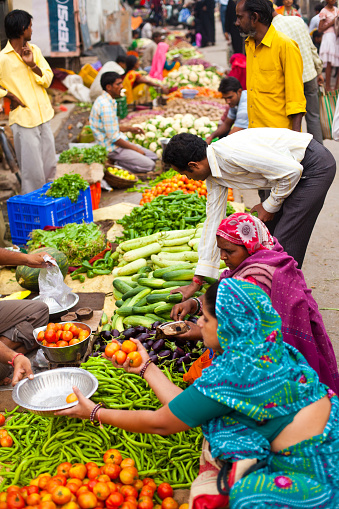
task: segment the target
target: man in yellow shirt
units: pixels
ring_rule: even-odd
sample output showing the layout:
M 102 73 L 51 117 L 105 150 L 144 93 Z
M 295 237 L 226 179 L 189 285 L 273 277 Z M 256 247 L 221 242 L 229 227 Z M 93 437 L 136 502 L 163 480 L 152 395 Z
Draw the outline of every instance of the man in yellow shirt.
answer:
M 246 47 L 247 67 L 246 75 L 247 83 L 247 97 L 249 124 L 248 128 L 263 127 L 287 128 L 300 132 L 302 117 L 306 111 L 306 103 L 302 78 L 303 66 L 302 58 L 297 43 L 274 28 L 272 24 L 272 3 L 268 0 L 240 0 L 236 7 L 237 19 L 236 23 L 242 35 L 247 37 L 245 43 Z
M 9 123 L 13 132 L 15 149 L 21 172 L 22 184 L 22 195 L 40 188 L 47 182 L 54 179 L 56 167 L 56 162 L 54 138 L 49 122 L 55 115 L 46 90 L 52 82 L 53 76 L 52 70 L 42 55 L 41 51 L 35 44 L 29 44 L 32 34 L 32 16 L 24 10 L 13 10 L 5 17 L 5 29 L 8 42 L 6 46 L 0 53 L 0 98 L 5 96 L 11 99 L 11 111 L 9 117 Z

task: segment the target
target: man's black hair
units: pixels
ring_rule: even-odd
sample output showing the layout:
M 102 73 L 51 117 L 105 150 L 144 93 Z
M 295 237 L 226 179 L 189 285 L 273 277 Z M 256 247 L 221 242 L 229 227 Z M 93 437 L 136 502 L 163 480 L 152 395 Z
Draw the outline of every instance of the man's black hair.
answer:
M 158 31 L 157 31 L 153 33 L 152 36 L 152 37 L 153 42 L 156 38 L 161 37 L 162 37 L 162 33 Z
M 314 6 L 314 11 L 319 12 L 324 8 L 322 7 L 324 7 L 322 3 L 319 3 Z
M 126 74 L 135 67 L 136 63 L 137 63 L 138 59 L 136 56 L 132 55 L 128 55 L 126 58 L 126 68 L 125 72 Z
M 132 31 L 132 35 L 133 37 L 136 36 L 139 38 L 140 34 L 139 36 L 139 30 L 137 29 L 133 30 Z
M 163 158 L 164 163 L 172 165 L 183 171 L 188 169 L 188 163 L 192 161 L 195 162 L 199 162 L 206 158 L 207 143 L 201 137 L 188 133 L 181 133 L 172 137 L 165 149 L 163 154 Z
M 116 63 L 119 64 L 120 62 L 126 64 L 127 56 L 125 55 L 118 55 L 116 59 Z
M 232 92 L 236 92 L 240 89 L 242 89 L 241 82 L 240 84 L 239 80 L 234 77 L 226 77 L 221 80 L 218 90 L 220 93 L 225 94 L 232 91 Z
M 114 84 L 117 79 L 122 79 L 122 76 L 119 74 L 115 72 L 107 72 L 102 74 L 100 81 L 101 86 L 103 90 L 106 90 L 107 85 L 111 85 Z
M 244 0 L 243 9 L 251 15 L 257 13 L 259 17 L 258 18 L 259 22 L 266 26 L 270 26 L 273 18 L 272 13 L 272 2 L 269 0 Z
M 23 35 L 24 31 L 28 28 L 33 17 L 27 12 L 23 10 L 15 9 L 7 14 L 4 21 L 6 37 L 10 40 L 12 39 L 16 39 Z

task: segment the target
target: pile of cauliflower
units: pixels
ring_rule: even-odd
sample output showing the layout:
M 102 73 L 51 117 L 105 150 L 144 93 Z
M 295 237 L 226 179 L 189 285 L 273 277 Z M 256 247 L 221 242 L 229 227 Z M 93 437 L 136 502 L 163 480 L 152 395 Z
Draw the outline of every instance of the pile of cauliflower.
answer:
M 189 66 L 183 65 L 178 70 L 170 72 L 168 76 L 164 79 L 164 83 L 170 88 L 175 87 L 181 87 L 190 85 L 202 87 L 207 87 L 214 90 L 218 90 L 219 85 L 220 81 L 220 76 L 214 72 L 210 70 L 205 71 L 204 66 L 202 65 L 193 65 Z
M 208 137 L 217 127 L 217 123 L 212 121 L 206 116 L 196 119 L 192 114 L 177 114 L 172 117 L 168 117 L 166 118 L 160 115 L 139 124 L 133 124 L 133 127 L 139 127 L 143 129 L 146 134 L 134 134 L 130 132 L 126 133 L 128 137 L 129 141 L 133 142 L 151 150 L 161 157 L 163 152 L 161 142 L 161 140 L 170 138 L 177 134 L 185 132 L 201 136 L 203 138 Z

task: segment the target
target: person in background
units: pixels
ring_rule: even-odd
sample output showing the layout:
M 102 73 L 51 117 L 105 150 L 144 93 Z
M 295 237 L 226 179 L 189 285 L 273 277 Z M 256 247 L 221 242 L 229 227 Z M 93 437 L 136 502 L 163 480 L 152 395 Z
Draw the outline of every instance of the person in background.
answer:
M 125 71 L 126 70 L 127 60 L 127 56 L 125 55 L 118 55 L 116 59 L 116 63 Z
M 39 327 L 46 326 L 49 319 L 49 309 L 47 305 L 41 301 L 17 300 L 0 301 L 0 385 L 8 385 L 11 381 L 8 377 L 10 373 L 10 365 L 14 368 L 14 372 L 12 382 L 13 386 L 23 378 L 27 376 L 31 379 L 33 375 L 30 362 L 25 354 L 37 348 L 37 344 L 33 335 L 33 330 Z M 33 268 L 46 268 L 49 263 L 44 261 L 44 257 L 48 253 L 23 254 L 25 253 L 14 252 L 0 248 L 0 266 L 11 266 L 24 265 Z
M 181 292 L 185 299 L 193 295 L 202 286 L 197 282 L 205 277 L 218 277 L 220 258 L 216 243 L 216 232 L 219 224 L 226 216 L 228 187 L 239 189 L 256 189 L 261 188 L 270 190 L 270 195 L 265 201 L 254 206 L 251 211 L 257 211 L 259 219 L 267 224 L 271 234 L 275 236 L 289 255 L 293 257 L 301 268 L 312 231 L 336 172 L 336 162 L 329 150 L 315 140 L 311 134 L 276 128 L 258 128 L 242 130 L 209 145 L 199 137 L 188 133 L 181 133 L 171 138 L 163 153 L 163 162 L 171 165 L 173 169 L 195 180 L 206 180 L 207 191 L 206 218 L 198 250 L 199 260 L 195 271 L 197 278 Z
M 158 43 L 162 41 L 163 36 L 162 36 L 161 32 L 155 31 L 152 35 L 152 42 L 147 45 L 144 50 L 142 57 L 142 65 L 143 69 L 147 72 L 151 69 L 153 58 L 158 46 Z
M 108 158 L 113 162 L 134 173 L 152 171 L 155 166 L 155 162 L 158 158 L 155 153 L 130 142 L 128 140 L 124 133 L 129 131 L 133 133 L 144 134 L 141 128 L 129 126 L 119 126 L 119 122 L 117 114 L 117 106 L 116 99 L 120 96 L 123 85 L 122 76 L 114 72 L 108 72 L 101 75 L 101 84 L 103 91 L 101 95 L 95 100 L 90 114 L 89 121 L 96 142 L 105 147 L 109 153 Z
M 145 23 L 142 28 L 141 31 L 141 38 L 151 39 L 152 37 L 153 30 L 155 29 L 156 25 L 155 19 L 153 18 L 149 18 Z
M 339 11 L 336 5 L 336 0 L 327 0 L 327 4 L 321 11 L 319 14 L 319 24 L 318 31 L 323 33 L 319 54 L 320 57 L 326 67 L 326 91 L 331 91 L 331 79 L 332 67 L 339 68 L 339 38 L 335 35 L 334 25 L 335 19 L 338 15 Z M 339 87 L 339 72 L 337 75 L 335 90 Z
M 283 0 L 283 4 L 280 6 L 276 8 L 277 15 L 278 14 L 280 14 L 284 16 L 296 16 L 301 17 L 300 14 L 293 4 L 294 4 L 293 0 Z
M 280 32 L 285 34 L 297 43 L 303 60 L 303 72 L 302 77 L 304 85 L 304 92 L 306 100 L 306 116 L 307 132 L 311 133 L 319 143 L 323 143 L 322 130 L 321 130 L 319 110 L 318 85 L 319 86 L 324 84 L 324 79 L 322 74 L 323 64 L 314 45 L 307 29 L 307 26 L 300 17 L 294 16 L 288 18 L 277 13 L 272 6 L 273 18 L 272 25 Z
M 229 1 L 230 0 L 220 0 L 219 3 L 220 4 L 219 7 L 220 18 L 222 26 L 223 33 L 225 33 L 227 31 L 225 27 L 226 13 L 227 8 Z
M 145 76 L 138 72 L 139 66 L 139 60 L 135 56 L 131 55 L 126 58 L 126 71 L 123 82 L 123 87 L 126 91 L 126 95 L 127 103 L 130 104 L 137 100 L 143 95 L 145 91 L 147 86 L 151 86 L 160 88 L 164 93 L 168 93 L 168 88 L 149 78 Z
M 218 89 L 225 101 L 230 107 L 227 117 L 223 123 L 219 125 L 216 131 L 206 138 L 206 142 L 209 146 L 214 138 L 221 138 L 225 136 L 244 129 L 247 129 L 248 125 L 247 102 L 247 91 L 242 89 L 240 82 L 235 77 L 222 78 Z
M 319 18 L 319 14 L 323 7 L 324 6 L 320 3 L 319 3 L 314 6 L 315 16 L 312 17 L 309 24 L 309 32 L 312 36 L 312 32 L 318 29 L 319 24 L 320 20 Z
M 47 182 L 53 181 L 56 170 L 56 161 L 54 137 L 49 122 L 54 117 L 54 111 L 46 90 L 51 84 L 53 77 L 53 72 L 37 46 L 30 43 L 32 35 L 32 17 L 28 12 L 15 9 L 7 14 L 5 18 L 5 30 L 8 41 L 6 46 L 0 54 L 0 98 L 7 97 L 11 100 L 11 111 L 9 117 L 9 124 L 13 132 L 15 150 L 21 173 L 22 184 L 21 189 L 24 195 L 40 188 Z
M 236 25 L 239 29 L 241 34 L 247 37 L 245 42 L 246 52 L 246 75 L 249 128 L 262 127 L 288 128 L 300 133 L 302 117 L 306 111 L 306 102 L 302 77 L 303 66 L 301 54 L 297 44 L 285 35 L 277 31 L 272 24 L 272 3 L 268 0 L 240 0 L 236 5 L 237 19 Z
M 322 32 L 321 34 L 318 30 L 314 30 L 312 34 L 312 39 L 313 43 L 317 49 L 318 53 L 319 54 L 321 42 L 322 40 Z
M 201 47 L 211 46 L 215 44 L 215 20 L 214 16 L 215 0 L 197 0 L 195 7 L 195 15 L 199 22 L 199 32 L 201 35 Z
M 240 34 L 239 31 L 235 25 L 236 19 L 236 4 L 233 0 L 229 0 L 226 10 L 224 24 L 225 29 L 224 34 L 227 42 L 231 41 L 234 54 L 239 54 L 244 53 L 244 43 L 243 39 Z
M 128 54 L 138 55 L 138 42 L 137 42 L 140 37 L 140 35 L 139 30 L 133 30 L 132 33 L 132 42 L 128 48 Z

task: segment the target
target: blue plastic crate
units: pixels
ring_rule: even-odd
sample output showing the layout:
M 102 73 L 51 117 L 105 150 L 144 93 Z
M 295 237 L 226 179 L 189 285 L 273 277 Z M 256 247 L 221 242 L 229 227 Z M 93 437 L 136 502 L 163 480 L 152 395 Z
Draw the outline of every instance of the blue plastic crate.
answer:
M 79 198 L 76 203 L 72 203 L 69 198 L 54 198 L 46 196 L 46 192 L 52 184 L 48 182 L 42 188 L 28 194 L 15 196 L 7 200 L 7 205 L 12 242 L 16 244 L 26 244 L 29 239 L 30 232 L 35 229 L 42 229 L 46 226 L 63 226 L 69 223 L 80 223 L 84 221 L 88 223 L 93 221 L 93 216 L 91 194 L 89 186 L 85 191 L 80 191 Z

